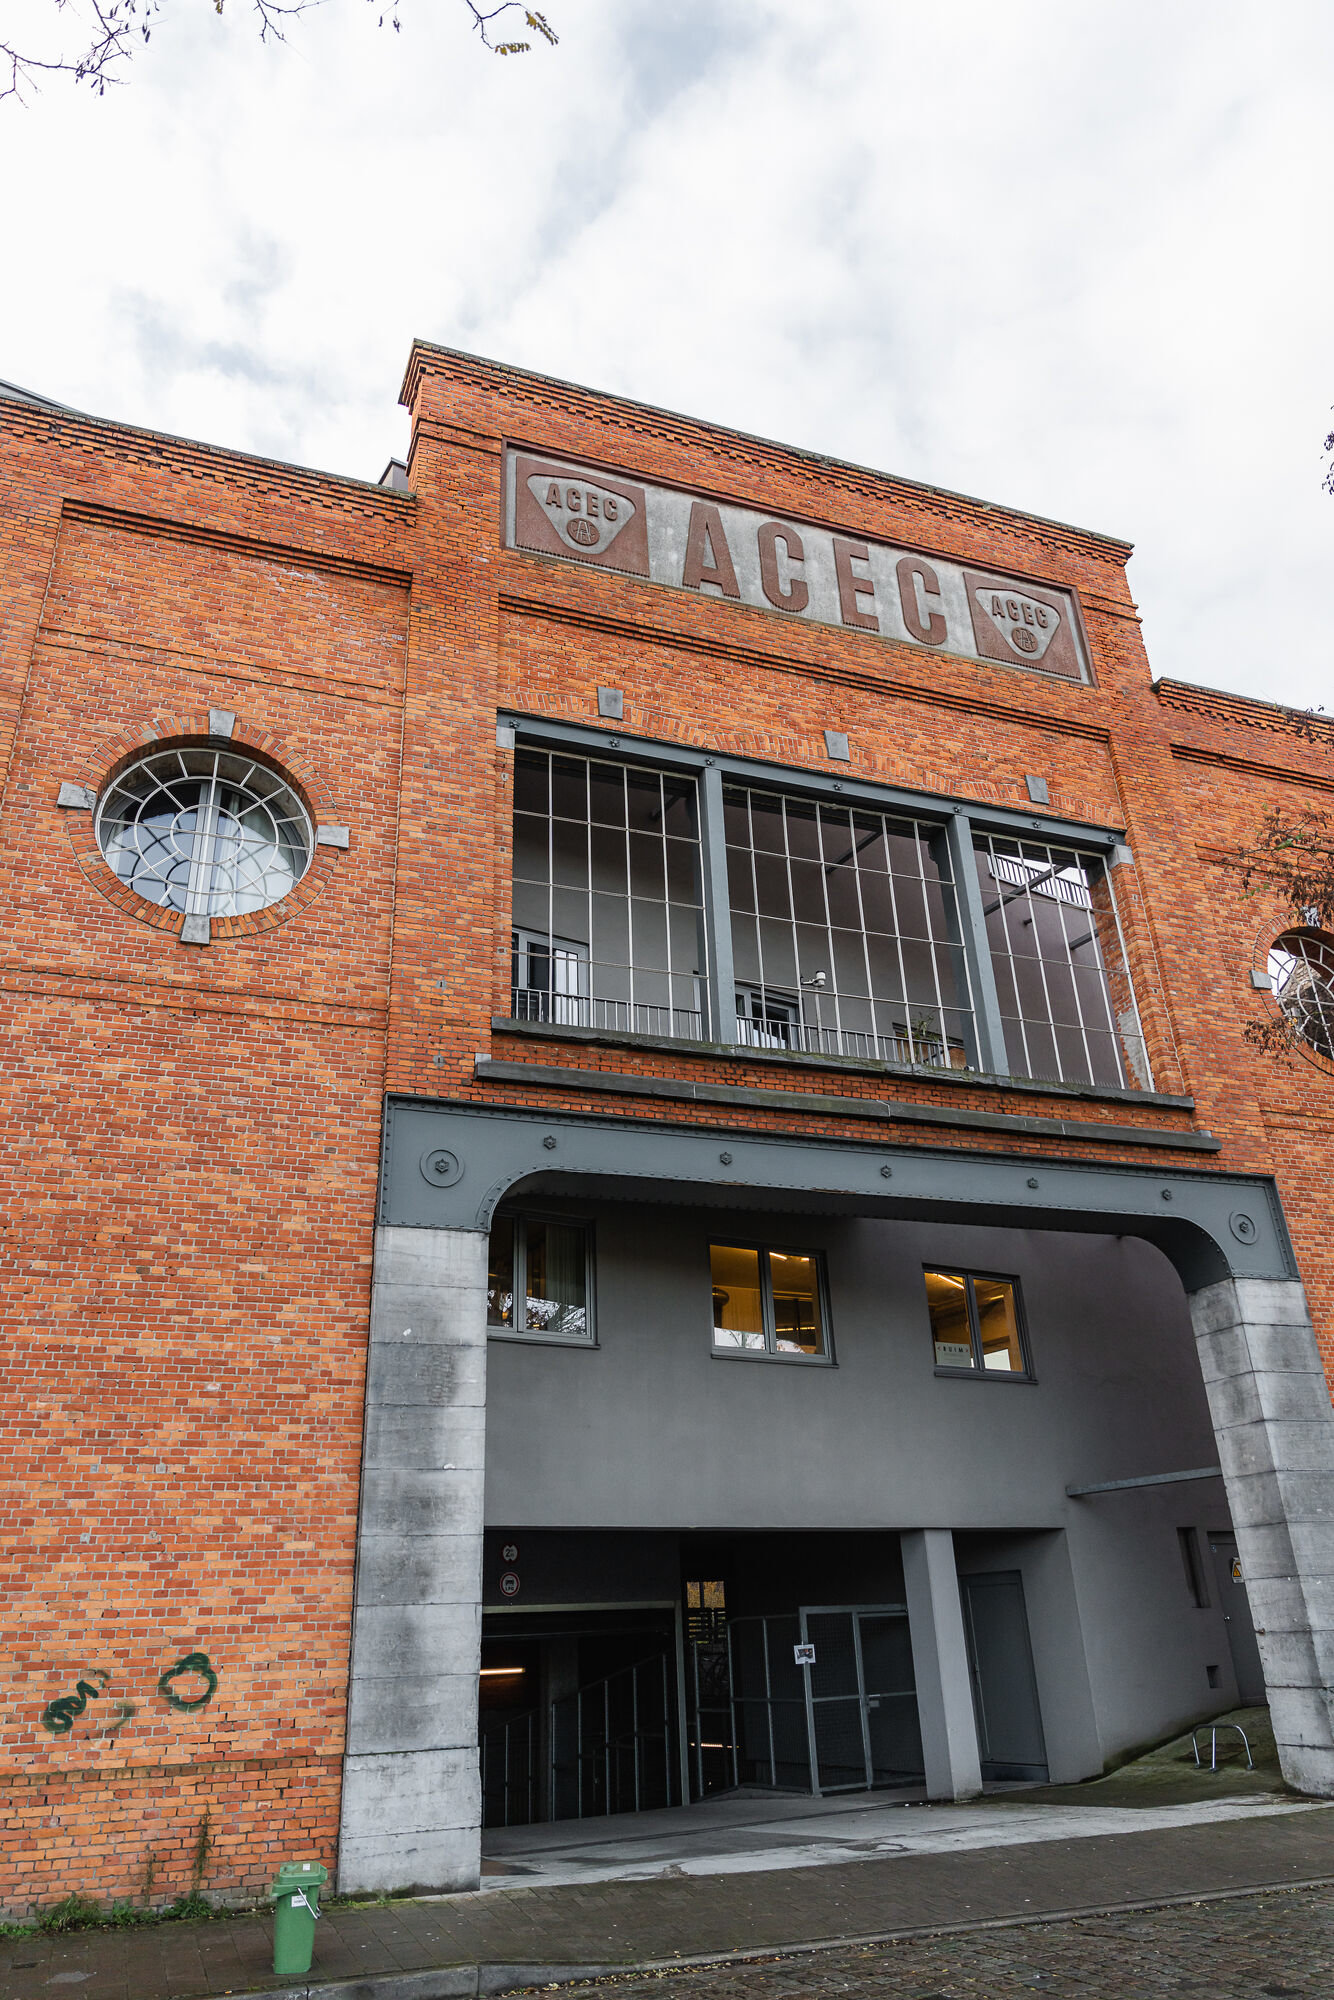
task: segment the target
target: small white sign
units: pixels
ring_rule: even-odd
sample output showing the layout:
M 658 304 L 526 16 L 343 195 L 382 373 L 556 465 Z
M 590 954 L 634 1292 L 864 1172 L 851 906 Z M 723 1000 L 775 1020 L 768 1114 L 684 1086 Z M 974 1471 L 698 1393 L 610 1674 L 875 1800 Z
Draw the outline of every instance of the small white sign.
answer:
M 935 1345 L 935 1363 L 937 1367 L 958 1368 L 971 1368 L 973 1364 L 973 1354 L 971 1346 L 966 1343 L 953 1343 L 936 1341 Z
M 813 1666 L 816 1661 L 815 1646 L 811 1643 L 799 1643 L 794 1645 L 794 1661 L 799 1666 Z

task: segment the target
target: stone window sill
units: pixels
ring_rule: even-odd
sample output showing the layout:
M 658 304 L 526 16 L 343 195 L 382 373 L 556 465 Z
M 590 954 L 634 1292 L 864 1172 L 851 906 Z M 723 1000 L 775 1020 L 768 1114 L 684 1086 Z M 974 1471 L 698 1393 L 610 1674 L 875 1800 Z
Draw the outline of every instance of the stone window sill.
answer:
M 1000 1091 L 1185 1111 L 1196 1108 L 1193 1096 L 996 1075 L 924 1066 L 900 1065 L 853 1058 L 754 1048 L 749 1046 L 528 1021 L 498 1015 L 490 1021 L 493 1032 L 544 1041 L 653 1050 L 704 1060 L 742 1060 L 785 1068 L 902 1078 L 965 1090 Z

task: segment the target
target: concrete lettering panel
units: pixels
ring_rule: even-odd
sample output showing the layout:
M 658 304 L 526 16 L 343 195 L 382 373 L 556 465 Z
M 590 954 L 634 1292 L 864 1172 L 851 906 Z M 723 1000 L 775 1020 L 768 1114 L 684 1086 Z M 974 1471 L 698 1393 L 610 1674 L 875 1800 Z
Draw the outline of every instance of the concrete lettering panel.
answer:
M 942 556 L 885 544 L 856 534 L 715 501 L 561 459 L 510 451 L 506 466 L 507 540 L 511 547 L 615 571 L 706 597 L 778 613 L 801 622 L 867 632 L 898 643 L 1074 682 L 1089 681 L 1087 649 L 1074 593 L 1038 580 L 973 570 Z

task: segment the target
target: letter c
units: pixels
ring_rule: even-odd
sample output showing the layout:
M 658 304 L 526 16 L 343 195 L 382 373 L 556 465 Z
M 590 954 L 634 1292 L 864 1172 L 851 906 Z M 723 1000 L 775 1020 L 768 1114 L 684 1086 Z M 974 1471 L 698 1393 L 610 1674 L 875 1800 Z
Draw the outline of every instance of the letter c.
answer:
M 803 578 L 793 575 L 785 592 L 782 585 L 775 546 L 781 541 L 789 566 L 804 563 L 804 548 L 800 536 L 791 528 L 769 520 L 758 529 L 758 547 L 761 583 L 766 599 L 776 607 L 792 613 L 799 613 L 805 609 L 809 600 L 809 587 Z
M 908 632 L 921 643 L 939 646 L 947 636 L 947 622 L 938 610 L 930 609 L 924 620 L 919 591 L 940 600 L 940 587 L 937 574 L 929 563 L 917 557 L 904 557 L 897 563 L 896 572 L 903 618 Z

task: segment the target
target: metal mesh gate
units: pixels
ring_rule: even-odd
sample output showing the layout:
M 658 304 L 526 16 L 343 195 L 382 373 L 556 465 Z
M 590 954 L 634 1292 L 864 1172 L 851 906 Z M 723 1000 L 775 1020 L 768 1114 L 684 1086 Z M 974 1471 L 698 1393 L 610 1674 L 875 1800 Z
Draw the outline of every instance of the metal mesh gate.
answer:
M 908 1619 L 904 1606 L 808 1608 L 789 1615 L 733 1619 L 730 1629 L 735 1783 L 821 1793 L 918 1783 L 924 1774 Z M 798 1663 L 797 1647 L 814 1647 L 812 1663 Z

